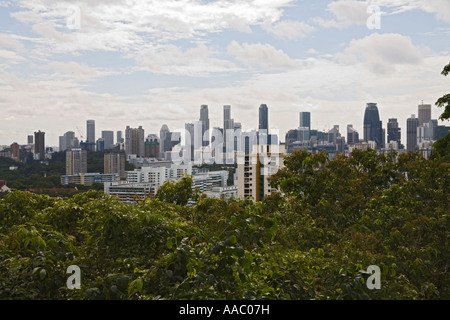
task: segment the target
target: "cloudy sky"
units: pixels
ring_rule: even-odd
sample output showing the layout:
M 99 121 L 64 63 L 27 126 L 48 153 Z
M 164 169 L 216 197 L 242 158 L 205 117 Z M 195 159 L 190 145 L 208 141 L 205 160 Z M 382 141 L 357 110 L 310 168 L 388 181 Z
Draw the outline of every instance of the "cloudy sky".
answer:
M 134 127 L 143 126 L 147 134 L 158 133 L 164 123 L 172 130 L 184 128 L 184 123 L 199 120 L 200 105 L 209 104 L 211 126 L 222 126 L 222 105 L 231 105 L 233 118 L 248 131 L 258 126 L 258 106 L 264 102 L 269 108 L 269 126 L 280 131 L 282 137 L 287 130 L 298 127 L 298 112 L 312 111 L 312 127 L 324 131 L 338 124 L 345 135 L 347 124 L 353 124 L 362 137 L 362 124 L 366 102 L 377 102 L 384 128 L 389 118 L 398 118 L 405 138 L 406 117 L 417 113 L 417 106 L 423 101 L 433 105 L 438 98 L 450 91 L 450 80 L 439 74 L 450 60 L 450 0 L 379 0 L 367 1 L 345 0 L 330 1 L 318 0 L 91 0 L 65 1 L 43 0 L 0 1 L 0 145 L 8 145 L 15 141 L 24 145 L 27 135 L 39 130 L 45 131 L 47 145 L 58 146 L 58 136 L 69 130 L 85 136 L 87 119 L 96 119 L 97 138 L 102 130 L 124 130 L 127 125 Z M 438 118 L 440 110 L 433 106 L 433 117 Z

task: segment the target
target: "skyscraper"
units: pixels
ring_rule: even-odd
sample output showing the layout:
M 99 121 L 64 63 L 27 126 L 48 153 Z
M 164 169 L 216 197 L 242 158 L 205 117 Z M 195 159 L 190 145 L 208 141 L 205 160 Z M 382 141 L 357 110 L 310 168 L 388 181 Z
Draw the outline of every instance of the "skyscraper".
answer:
M 73 150 L 66 151 L 66 175 L 70 176 L 71 175 L 76 175 L 82 173 L 87 173 L 87 151 L 80 149 L 71 149 Z
M 27 137 L 27 141 L 28 145 L 32 145 L 33 143 L 33 135 L 28 135 Z
M 300 128 L 304 128 L 307 127 L 309 131 L 311 128 L 311 113 L 309 112 L 300 112 L 299 115 L 299 126 Z
M 192 161 L 194 160 L 194 147 L 195 139 L 194 141 L 195 128 L 194 123 L 186 123 L 185 126 L 186 135 L 185 144 L 185 151 L 186 149 L 185 159 L 188 160 L 188 159 Z
M 411 117 L 407 119 L 407 150 L 410 151 L 416 151 L 417 147 L 417 132 L 419 125 L 419 119 L 415 117 L 414 113 Z
M 202 146 L 209 146 L 210 141 L 209 134 L 210 122 L 209 117 L 208 106 L 206 105 L 202 105 L 200 111 L 200 119 L 199 119 L 202 123 Z
M 123 132 L 121 131 L 117 131 L 116 136 L 117 134 L 117 143 L 123 143 L 124 141 L 123 136 Z
M 165 141 L 169 140 L 166 138 L 170 137 L 170 131 L 167 125 L 165 124 L 161 127 L 160 132 L 160 153 L 159 157 L 162 159 L 165 159 L 165 153 L 166 147 L 168 148 L 169 146 L 167 142 Z
M 138 157 L 145 157 L 145 139 L 144 135 L 145 135 L 144 129 L 140 126 L 137 128 L 131 128 L 127 125 L 125 133 L 125 150 L 127 155 L 134 154 Z
M 422 104 L 418 106 L 418 112 L 419 126 L 423 126 L 426 122 L 427 123 L 431 121 L 431 105 L 427 104 Z
M 392 118 L 388 120 L 387 127 L 387 142 L 389 143 L 393 141 L 397 141 L 399 147 L 401 144 L 401 128 L 400 128 L 396 118 Z
M 14 143 L 10 145 L 12 159 L 16 161 L 20 161 L 20 147 L 18 143 L 14 142 Z
M 266 104 L 261 104 L 259 108 L 259 130 L 266 130 L 267 135 L 268 133 L 269 126 L 268 123 L 268 108 Z
M 95 120 L 87 120 L 87 131 L 86 142 L 90 143 L 94 143 L 96 142 L 95 135 Z
M 378 108 L 376 103 L 368 103 L 366 107 L 364 118 L 364 141 L 367 142 L 371 141 L 375 141 L 377 145 L 377 148 L 381 148 L 383 143 L 382 133 L 383 135 L 382 126 L 382 121 L 380 121 L 379 113 Z
M 120 178 L 125 178 L 125 154 L 123 153 L 109 153 L 104 155 L 104 174 L 119 174 Z
M 151 134 L 146 138 L 145 145 L 145 157 L 148 158 L 159 158 L 160 152 L 160 141 L 159 137 L 155 134 Z
M 106 149 L 110 149 L 114 148 L 114 131 L 102 131 L 102 137 L 104 140 L 104 148 Z
M 44 132 L 39 131 L 34 133 L 35 137 L 35 149 L 34 154 L 35 160 L 41 160 L 41 161 L 45 159 L 45 132 Z
M 354 125 L 350 124 L 348 125 L 347 126 L 347 143 L 350 144 L 355 144 L 359 142 L 359 134 L 357 130 L 353 128 L 353 126 Z

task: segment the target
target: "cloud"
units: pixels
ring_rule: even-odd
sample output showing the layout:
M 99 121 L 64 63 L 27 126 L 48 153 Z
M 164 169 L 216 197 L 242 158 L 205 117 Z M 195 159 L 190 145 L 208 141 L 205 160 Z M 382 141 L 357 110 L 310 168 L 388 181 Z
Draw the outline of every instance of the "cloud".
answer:
M 251 44 L 245 43 L 241 45 L 237 41 L 233 41 L 228 45 L 227 50 L 228 54 L 232 56 L 239 61 L 249 66 L 258 66 L 264 70 L 287 69 L 297 68 L 296 62 L 289 57 L 286 53 L 268 44 Z
M 294 40 L 306 37 L 309 33 L 313 32 L 315 28 L 311 26 L 304 22 L 296 21 L 282 21 L 275 24 L 263 25 L 263 28 L 276 37 L 281 39 Z
M 274 1 L 252 0 L 211 1 L 189 0 L 180 1 L 174 0 L 161 1 L 157 0 L 129 1 L 96 1 L 80 0 L 75 2 L 42 0 L 20 0 L 22 11 L 10 15 L 22 22 L 32 24 L 33 30 L 52 43 L 52 50 L 56 52 L 70 52 L 96 50 L 100 49 L 127 52 L 140 49 L 144 45 L 153 42 L 167 42 L 181 39 L 198 40 L 209 34 L 232 29 L 247 33 L 251 33 L 251 26 L 267 24 L 272 24 L 280 20 L 283 14 L 283 8 L 292 4 L 295 0 L 282 0 Z M 75 6 L 79 9 L 80 29 L 75 31 L 69 28 L 67 23 L 73 13 L 67 10 Z M 274 26 L 273 32 L 278 36 L 284 31 L 292 30 L 292 23 L 282 23 Z M 303 33 L 308 32 L 307 27 L 303 25 L 303 32 L 296 31 L 293 36 L 298 37 Z M 66 42 L 71 42 L 70 47 Z
M 19 56 L 16 52 L 8 50 L 0 49 L 0 59 L 4 59 L 8 60 L 8 62 L 16 64 L 17 63 L 26 61 L 26 59 L 21 56 Z
M 204 77 L 219 73 L 231 72 L 240 70 L 236 65 L 229 61 L 217 58 L 215 52 L 203 44 L 199 44 L 195 47 L 189 48 L 184 50 L 177 46 L 171 44 L 168 44 L 157 47 L 143 50 L 136 54 L 131 54 L 126 57 L 135 59 L 138 66 L 144 67 L 144 70 L 152 72 L 156 74 L 189 76 L 194 77 Z
M 413 45 L 410 38 L 399 34 L 381 34 L 375 33 L 364 38 L 352 40 L 343 53 L 337 56 L 340 61 L 347 63 L 362 63 L 371 71 L 378 74 L 384 74 L 396 71 L 396 66 L 401 65 L 417 65 L 423 62 L 423 56 L 420 49 Z

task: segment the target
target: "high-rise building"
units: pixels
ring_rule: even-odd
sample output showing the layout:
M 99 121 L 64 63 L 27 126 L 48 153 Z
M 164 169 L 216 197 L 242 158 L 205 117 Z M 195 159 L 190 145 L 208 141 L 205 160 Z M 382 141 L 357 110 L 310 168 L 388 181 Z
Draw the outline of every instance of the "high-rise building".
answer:
M 422 104 L 418 106 L 418 112 L 419 126 L 423 126 L 425 123 L 429 123 L 431 120 L 431 105 L 422 103 Z
M 102 138 L 98 138 L 100 139 L 97 139 L 96 145 L 96 149 L 97 151 L 101 151 L 105 150 L 105 140 Z
M 116 136 L 117 134 L 117 143 L 123 143 L 124 141 L 123 136 L 123 132 L 121 131 L 117 131 Z
M 33 140 L 34 142 L 33 137 L 33 135 L 28 135 L 27 138 L 27 143 L 28 145 L 32 145 L 34 143 Z
M 339 125 L 334 125 L 333 128 L 328 131 L 328 142 L 336 144 L 339 137 L 341 137 L 341 135 L 339 131 Z
M 268 179 L 284 166 L 283 159 L 285 152 L 283 145 L 253 145 L 251 153 L 239 153 L 238 158 L 237 176 L 238 178 L 238 196 L 241 198 L 247 198 L 251 197 L 256 202 L 262 201 L 266 197 L 277 191 L 272 188 Z
M 45 159 L 45 132 L 44 132 L 39 131 L 34 133 L 35 146 L 34 151 L 34 156 L 35 160 L 41 160 L 41 161 Z
M 64 135 L 59 137 L 59 151 L 63 151 L 70 150 L 73 148 L 80 148 L 80 144 L 78 138 L 75 137 L 75 133 L 73 131 L 69 131 L 64 134 Z
M 407 119 L 407 150 L 410 151 L 416 151 L 417 147 L 417 135 L 419 124 L 419 119 L 415 117 L 414 113 L 410 118 Z
M 268 121 L 268 108 L 266 104 L 261 104 L 259 108 L 259 130 L 267 130 L 265 131 L 268 135 L 269 126 Z
M 186 137 L 185 142 L 185 151 L 186 153 L 184 157 L 186 160 L 189 159 L 192 161 L 194 160 L 194 154 L 195 132 L 195 128 L 194 123 L 186 123 L 185 126 Z
M 401 144 L 401 129 L 396 118 L 392 118 L 388 120 L 387 127 L 387 140 L 388 144 L 394 141 L 398 143 L 397 144 L 399 147 Z
M 85 173 L 87 173 L 87 151 L 80 149 L 74 149 L 66 151 L 66 175 L 70 176 Z
M 348 125 L 347 126 L 347 143 L 350 144 L 354 144 L 359 143 L 359 134 L 357 130 L 353 128 L 353 126 L 354 125 L 350 124 Z
M 299 115 L 299 127 L 307 127 L 309 131 L 311 128 L 311 113 L 309 112 L 300 112 Z
M 376 103 L 368 103 L 365 111 L 364 120 L 364 141 L 366 142 L 373 141 L 377 144 L 377 148 L 381 148 L 383 144 L 383 140 L 382 135 L 383 134 L 382 127 L 382 121 L 380 121 L 379 113 L 378 108 Z
M 166 149 L 169 150 L 170 150 L 170 143 L 167 142 L 170 141 L 170 131 L 167 125 L 165 124 L 161 127 L 160 132 L 160 156 L 158 156 L 162 159 L 165 159 L 165 153 Z
M 144 130 L 141 125 L 139 128 L 131 128 L 128 126 L 126 127 L 125 136 L 125 147 L 126 153 L 127 155 L 134 154 L 138 157 L 145 157 L 145 139 L 144 134 L 145 136 Z
M 86 142 L 90 143 L 94 143 L 96 142 L 95 135 L 95 120 L 87 120 L 87 131 Z
M 16 161 L 20 161 L 20 147 L 18 143 L 14 142 L 14 143 L 10 145 L 11 153 L 11 155 L 12 159 Z
M 114 131 L 110 131 L 106 130 L 108 131 L 102 131 L 102 137 L 104 141 L 104 148 L 106 149 L 110 149 L 114 148 Z
M 200 119 L 199 119 L 202 123 L 202 146 L 209 146 L 210 140 L 209 136 L 210 136 L 209 130 L 210 128 L 210 124 L 208 106 L 206 105 L 202 105 L 200 111 Z
M 104 155 L 104 174 L 119 174 L 120 178 L 125 178 L 125 154 L 123 153 L 109 153 Z
M 146 138 L 145 145 L 145 157 L 148 158 L 159 158 L 160 152 L 160 141 L 159 137 L 155 134 L 151 134 Z

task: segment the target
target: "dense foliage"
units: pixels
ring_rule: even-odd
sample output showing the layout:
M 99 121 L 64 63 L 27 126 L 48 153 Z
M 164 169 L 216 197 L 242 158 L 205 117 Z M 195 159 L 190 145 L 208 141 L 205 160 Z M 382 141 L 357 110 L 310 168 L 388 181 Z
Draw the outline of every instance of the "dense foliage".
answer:
M 10 192 L 0 203 L 0 299 L 446 299 L 450 298 L 449 164 L 436 157 L 428 161 L 413 153 L 402 155 L 379 155 L 371 150 L 354 152 L 351 158 L 340 156 L 330 161 L 325 153 L 314 155 L 299 151 L 286 158 L 285 167 L 273 177 L 272 184 L 282 192 L 255 204 L 249 200 L 224 200 L 208 198 L 191 192 L 189 178 L 164 186 L 156 196 L 136 205 L 127 205 L 98 191 L 93 190 L 64 199 L 18 191 Z M 371 265 L 378 265 L 382 270 L 380 290 L 370 290 L 366 287 L 364 270 Z M 70 290 L 66 288 L 67 268 L 70 264 L 79 266 L 82 272 L 80 290 Z M 196 201 L 194 205 L 186 206 L 189 199 Z
M 103 190 L 103 184 L 95 184 L 91 186 L 70 185 L 66 186 L 61 186 L 61 176 L 66 174 L 66 157 L 65 152 L 57 152 L 52 154 L 52 159 L 48 160 L 47 162 L 43 163 L 29 159 L 26 163 L 17 162 L 10 158 L 0 157 L 0 180 L 6 180 L 9 187 L 18 190 L 30 190 L 36 193 L 54 196 L 60 196 L 69 197 L 76 193 L 83 192 L 92 189 L 99 190 Z M 104 154 L 111 151 L 106 150 L 97 152 L 88 152 L 87 156 L 88 172 L 104 173 Z M 134 170 L 134 165 L 126 162 L 126 170 Z M 10 170 L 10 166 L 16 166 L 18 170 Z

